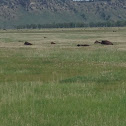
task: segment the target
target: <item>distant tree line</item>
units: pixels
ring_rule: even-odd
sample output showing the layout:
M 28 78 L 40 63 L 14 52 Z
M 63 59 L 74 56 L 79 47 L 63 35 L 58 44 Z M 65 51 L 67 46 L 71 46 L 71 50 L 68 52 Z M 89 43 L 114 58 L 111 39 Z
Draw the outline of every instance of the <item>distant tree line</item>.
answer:
M 84 23 L 71 23 L 73 22 L 69 23 L 59 23 L 45 24 L 33 24 L 21 25 L 15 27 L 18 29 L 35 29 L 50 28 L 69 28 L 84 27 L 125 27 L 126 25 L 126 21 L 115 21 L 117 22 L 113 21 L 109 21 L 105 22 L 100 22 L 94 23 L 96 22 Z

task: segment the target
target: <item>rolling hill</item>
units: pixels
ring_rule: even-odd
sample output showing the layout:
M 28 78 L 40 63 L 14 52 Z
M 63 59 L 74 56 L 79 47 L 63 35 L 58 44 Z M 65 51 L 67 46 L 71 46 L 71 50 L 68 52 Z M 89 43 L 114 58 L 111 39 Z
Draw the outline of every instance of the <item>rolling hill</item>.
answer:
M 95 22 L 114 21 L 118 21 L 118 20 L 122 21 L 126 19 L 126 1 L 124 0 L 95 0 L 91 2 L 85 1 L 62 0 L 0 0 L 0 27 L 3 28 L 12 28 L 18 25 L 35 24 L 44 24 L 55 23 L 74 22 L 86 22 L 84 23 L 91 22 Z

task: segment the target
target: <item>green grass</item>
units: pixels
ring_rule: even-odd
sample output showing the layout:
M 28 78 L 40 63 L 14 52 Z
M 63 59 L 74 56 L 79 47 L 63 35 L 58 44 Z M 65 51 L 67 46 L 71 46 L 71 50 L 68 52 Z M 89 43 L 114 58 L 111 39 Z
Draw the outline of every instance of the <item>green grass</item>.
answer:
M 0 55 L 0 126 L 125 126 L 126 124 L 126 78 L 126 46 L 125 37 L 126 28 L 86 28 L 88 29 L 54 29 L 32 30 L 16 30 L 0 31 Z M 115 44 L 112 46 L 94 45 L 94 40 L 101 40 L 106 39 L 111 41 Z M 76 44 L 84 44 L 82 43 L 92 45 L 88 47 L 77 47 Z M 31 46 L 23 46 L 24 41 L 28 41 L 34 44 Z M 50 44 L 51 40 L 57 43 L 54 45 Z M 117 32 L 112 32 L 113 30 L 117 30 Z M 7 39 L 7 41 L 2 41 Z

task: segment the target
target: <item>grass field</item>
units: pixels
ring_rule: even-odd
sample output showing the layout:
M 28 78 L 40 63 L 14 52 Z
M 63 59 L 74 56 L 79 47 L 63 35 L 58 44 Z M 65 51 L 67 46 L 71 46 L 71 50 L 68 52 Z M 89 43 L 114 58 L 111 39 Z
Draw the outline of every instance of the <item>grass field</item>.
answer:
M 126 28 L 91 28 L 81 29 L 78 28 L 74 29 L 54 29 L 32 30 L 1 30 L 0 33 L 0 126 L 126 126 Z M 95 40 L 110 40 L 114 45 L 107 46 L 98 44 L 94 44 Z M 87 47 L 77 47 L 76 44 L 87 44 L 92 45 Z M 33 46 L 25 46 L 24 41 L 32 42 Z M 53 41 L 57 44 L 52 45 L 49 43 Z

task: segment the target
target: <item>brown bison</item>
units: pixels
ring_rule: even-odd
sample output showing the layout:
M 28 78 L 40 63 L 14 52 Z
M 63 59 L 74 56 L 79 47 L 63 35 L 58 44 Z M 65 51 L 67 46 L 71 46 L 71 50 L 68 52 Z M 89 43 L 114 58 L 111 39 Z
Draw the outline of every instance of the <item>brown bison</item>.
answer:
M 77 46 L 79 47 L 80 46 L 91 46 L 87 44 L 78 44 Z
M 107 40 L 103 40 L 102 39 L 101 44 L 108 45 L 113 45 L 113 43 Z
M 24 44 L 25 45 L 32 45 L 32 44 L 26 41 Z
M 51 44 L 57 44 L 55 42 L 51 42 Z
M 107 40 L 97 41 L 97 39 L 94 43 L 94 44 L 98 44 L 109 45 L 113 45 L 113 43 Z

